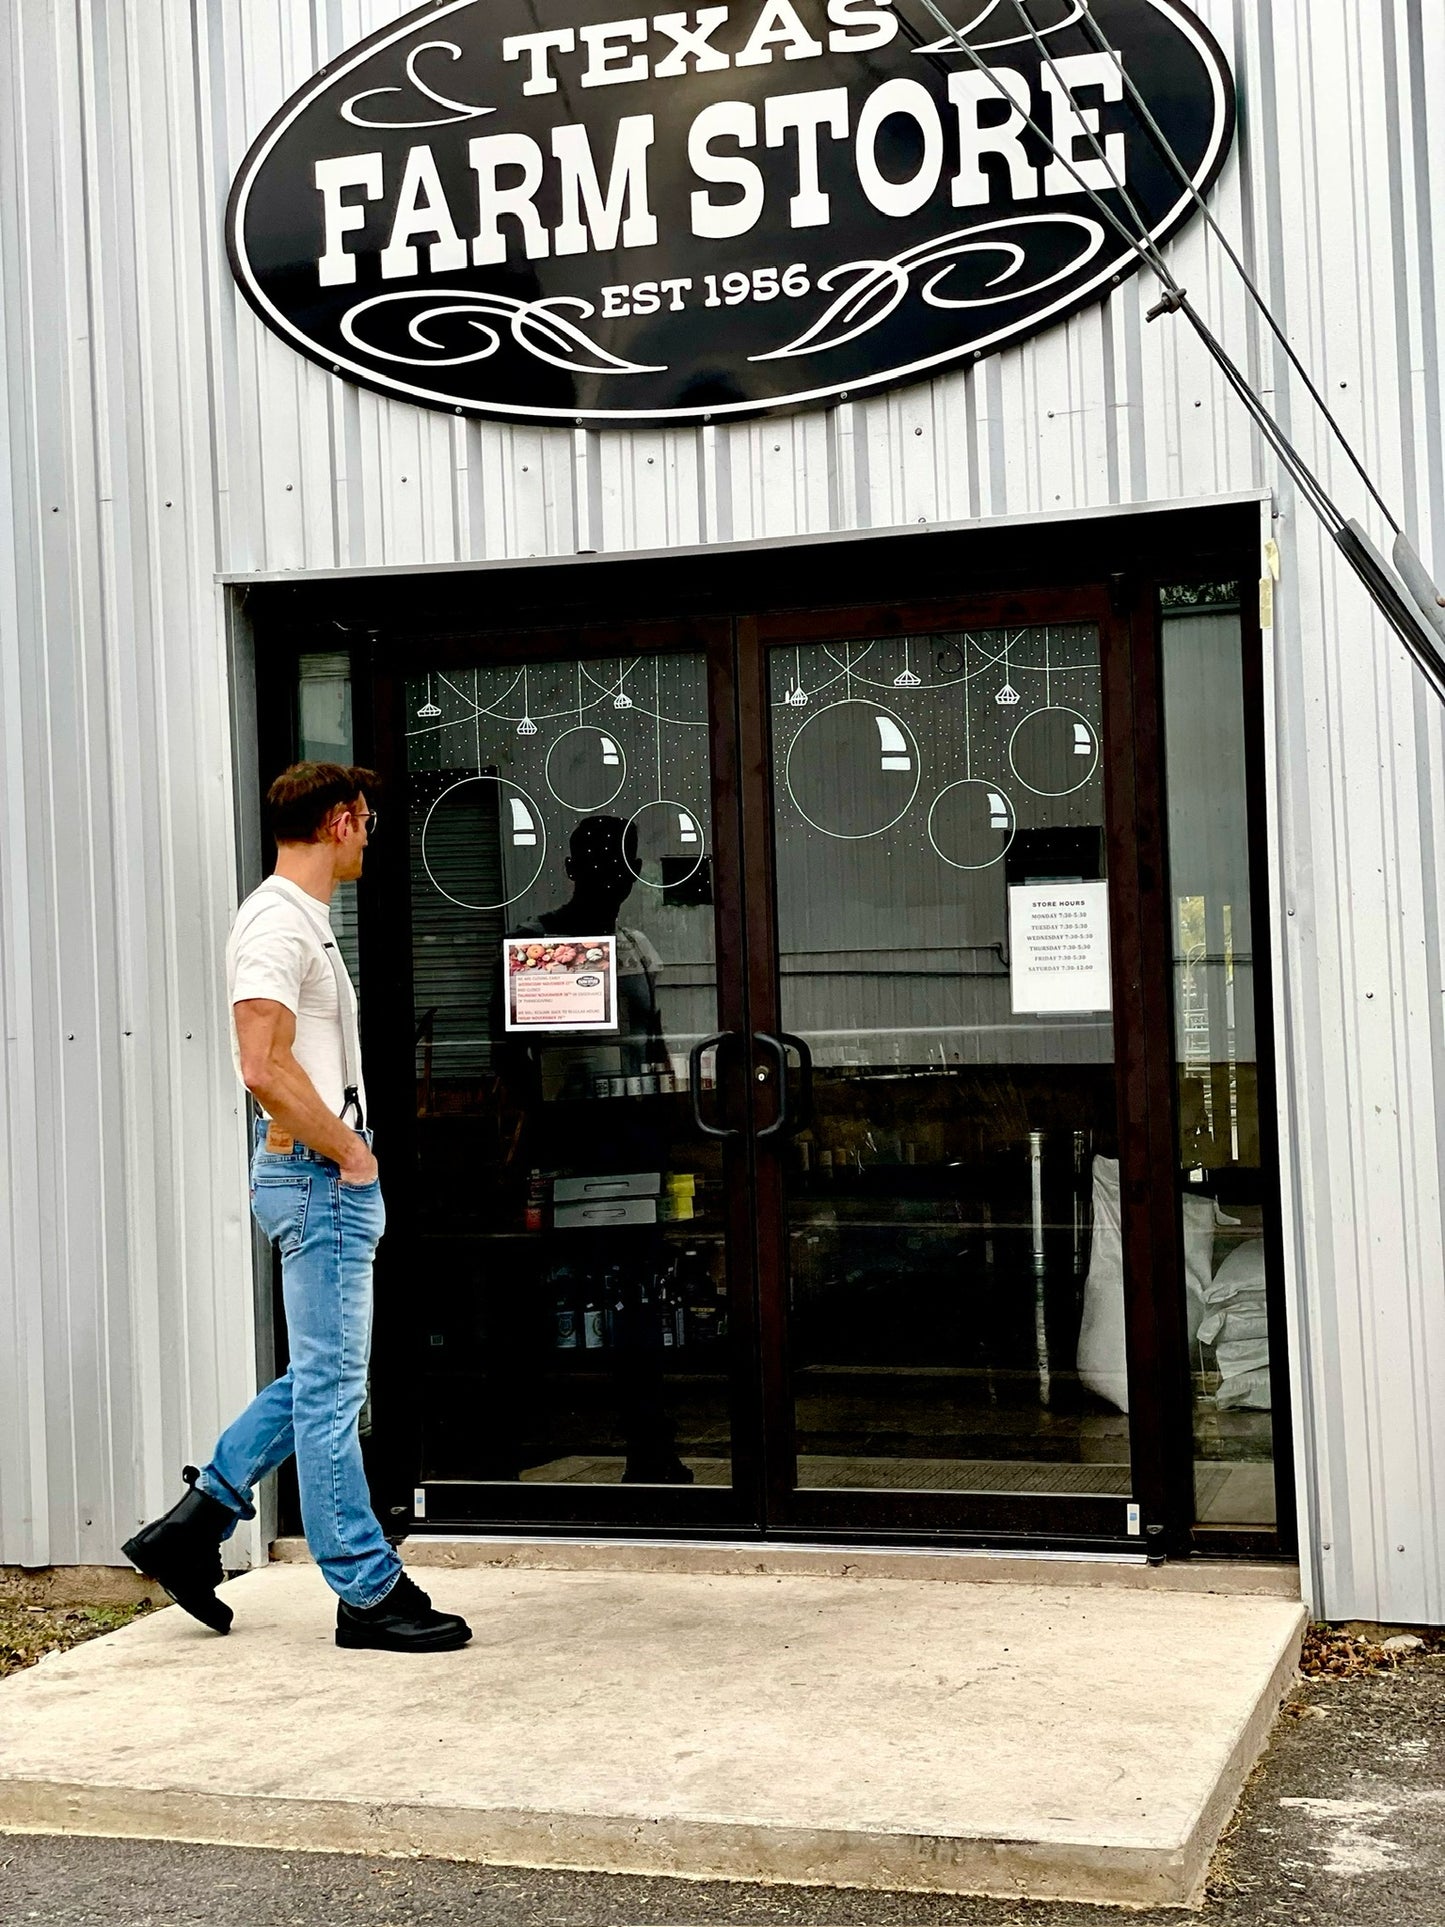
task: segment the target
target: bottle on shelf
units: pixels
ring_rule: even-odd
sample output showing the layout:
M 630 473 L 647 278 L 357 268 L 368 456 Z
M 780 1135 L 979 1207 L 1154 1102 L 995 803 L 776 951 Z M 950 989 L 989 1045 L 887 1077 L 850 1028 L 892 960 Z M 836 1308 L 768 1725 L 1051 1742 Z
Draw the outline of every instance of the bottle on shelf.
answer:
M 582 1319 L 583 1344 L 585 1349 L 603 1349 L 606 1343 L 606 1311 L 601 1292 L 595 1279 L 589 1281 L 584 1301 Z
M 533 1169 L 529 1174 L 524 1211 L 523 1226 L 527 1232 L 541 1232 L 545 1225 L 546 1205 L 551 1181 L 549 1175 L 538 1169 Z
M 676 1288 L 685 1339 L 690 1346 L 710 1345 L 716 1342 L 718 1331 L 718 1299 L 710 1267 L 698 1248 L 689 1246 L 681 1253 L 676 1270 Z
M 631 1344 L 633 1319 L 629 1284 L 621 1265 L 614 1264 L 607 1267 L 603 1277 L 602 1296 L 606 1342 L 614 1348 Z
M 563 1266 L 555 1271 L 550 1282 L 555 1297 L 554 1316 L 554 1343 L 556 1348 L 566 1350 L 580 1347 L 582 1340 L 580 1310 L 576 1279 L 570 1267 Z
M 658 1274 L 655 1285 L 653 1310 L 657 1340 L 664 1349 L 675 1349 L 678 1342 L 677 1317 L 677 1304 L 674 1286 L 674 1275 L 672 1271 L 665 1271 Z

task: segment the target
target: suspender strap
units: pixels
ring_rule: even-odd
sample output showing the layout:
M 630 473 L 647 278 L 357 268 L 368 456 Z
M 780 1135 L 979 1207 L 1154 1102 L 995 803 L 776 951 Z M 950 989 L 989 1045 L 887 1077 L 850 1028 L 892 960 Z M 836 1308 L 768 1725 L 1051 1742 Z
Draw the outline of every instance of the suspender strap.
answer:
M 359 1095 L 360 1075 L 360 1046 L 356 1016 L 349 979 L 335 941 L 326 939 L 324 946 L 335 980 L 342 1036 L 344 1068 L 344 1100 L 340 1115 L 344 1120 L 350 1112 L 354 1112 L 355 1127 L 359 1132 L 365 1128 L 365 1118 Z

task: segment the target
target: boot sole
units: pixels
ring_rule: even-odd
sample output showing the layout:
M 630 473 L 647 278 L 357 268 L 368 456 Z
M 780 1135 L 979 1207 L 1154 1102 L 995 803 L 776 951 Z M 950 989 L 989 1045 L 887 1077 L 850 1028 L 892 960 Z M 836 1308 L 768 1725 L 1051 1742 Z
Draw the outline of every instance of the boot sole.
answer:
M 235 1617 L 229 1605 L 219 1600 L 213 1592 L 198 1594 L 176 1592 L 163 1573 L 155 1571 L 140 1538 L 136 1537 L 126 1542 L 121 1548 L 123 1555 L 144 1576 L 159 1584 L 173 1602 L 190 1616 L 221 1636 L 228 1634 Z
M 395 1638 L 358 1629 L 343 1630 L 338 1628 L 335 1634 L 335 1644 L 342 1649 L 428 1654 L 459 1650 L 471 1641 L 472 1633 L 468 1631 L 460 1635 L 449 1634 L 428 1642 Z

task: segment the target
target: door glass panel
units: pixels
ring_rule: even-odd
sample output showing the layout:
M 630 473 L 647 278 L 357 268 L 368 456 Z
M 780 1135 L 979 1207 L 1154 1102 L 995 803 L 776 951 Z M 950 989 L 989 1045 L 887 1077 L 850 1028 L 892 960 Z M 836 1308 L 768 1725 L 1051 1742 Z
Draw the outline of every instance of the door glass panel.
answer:
M 813 1115 L 790 1134 L 786 1155 L 790 1362 L 800 1486 L 1127 1496 L 1130 1482 L 1113 1032 L 1108 971 L 1100 657 L 1097 629 L 1075 624 L 777 648 L 770 659 L 777 915 L 782 1023 L 813 1063 Z
M 695 1131 L 685 1077 L 691 1045 L 718 1028 L 705 658 L 692 653 L 608 661 L 512 664 L 421 676 L 406 685 L 417 1146 L 414 1285 L 420 1327 L 424 1480 L 666 1484 L 731 1483 L 729 1319 L 718 1142 Z
M 1173 923 L 1175 1033 L 1179 1088 L 1178 1176 L 1184 1224 L 1194 1414 L 1196 1515 L 1200 1525 L 1267 1528 L 1276 1524 L 1265 1246 L 1266 1214 L 1274 1208 L 1262 1170 L 1248 827 L 1241 622 L 1235 583 L 1166 590 L 1162 620 L 1168 843 Z
M 350 656 L 344 652 L 302 653 L 298 659 L 297 702 L 297 752 L 300 760 L 351 765 L 354 760 Z M 331 905 L 331 924 L 354 985 L 361 987 L 358 929 L 357 888 L 355 882 L 342 882 L 336 886 Z

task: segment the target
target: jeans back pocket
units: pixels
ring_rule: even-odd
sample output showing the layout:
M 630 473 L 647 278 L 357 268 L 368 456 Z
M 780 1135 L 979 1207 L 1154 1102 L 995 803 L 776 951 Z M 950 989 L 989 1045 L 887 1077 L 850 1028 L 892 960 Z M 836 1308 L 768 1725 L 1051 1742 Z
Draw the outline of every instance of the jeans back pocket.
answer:
M 283 1258 L 293 1254 L 299 1248 L 304 1235 L 311 1182 L 309 1178 L 296 1175 L 256 1175 L 251 1184 L 251 1202 L 254 1217 L 267 1237 L 278 1246 Z

